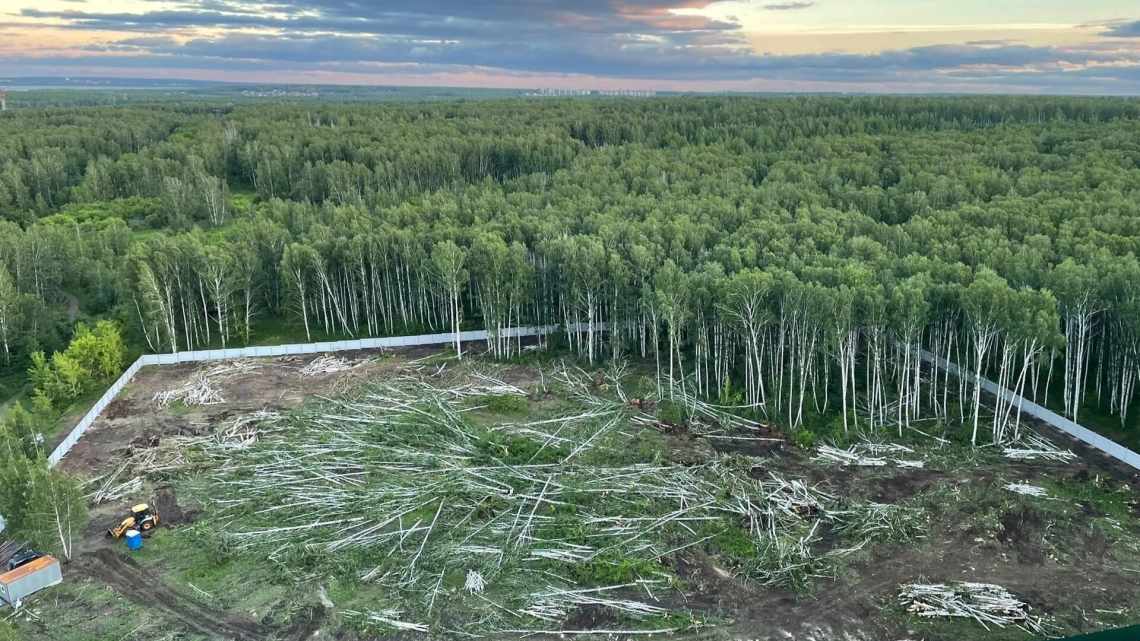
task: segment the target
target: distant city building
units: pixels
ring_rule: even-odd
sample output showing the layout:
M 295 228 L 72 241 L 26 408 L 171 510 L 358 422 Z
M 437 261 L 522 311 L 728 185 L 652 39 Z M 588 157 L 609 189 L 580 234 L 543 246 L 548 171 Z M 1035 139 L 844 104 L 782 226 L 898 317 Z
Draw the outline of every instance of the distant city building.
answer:
M 320 97 L 320 92 L 316 90 L 297 90 L 275 89 L 267 90 L 243 90 L 240 94 L 246 97 L 270 97 L 274 98 L 287 97 Z
M 525 94 L 534 97 L 585 97 L 596 96 L 619 97 L 653 97 L 657 95 L 656 91 L 650 90 L 626 89 L 575 89 L 553 88 L 542 88 Z

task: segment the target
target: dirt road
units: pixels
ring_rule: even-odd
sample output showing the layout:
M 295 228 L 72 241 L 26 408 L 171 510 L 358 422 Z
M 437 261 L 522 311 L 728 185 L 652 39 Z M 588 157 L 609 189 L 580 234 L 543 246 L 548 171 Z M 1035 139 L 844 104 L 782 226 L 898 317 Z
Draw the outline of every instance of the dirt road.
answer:
M 133 560 L 123 556 L 109 548 L 101 548 L 74 560 L 73 567 L 77 573 L 108 585 L 125 597 L 139 605 L 161 613 L 182 624 L 188 629 L 213 638 L 240 641 L 263 641 L 267 639 L 278 638 L 277 631 L 250 620 L 243 619 L 199 604 L 193 600 L 174 592 L 153 574 L 146 571 Z

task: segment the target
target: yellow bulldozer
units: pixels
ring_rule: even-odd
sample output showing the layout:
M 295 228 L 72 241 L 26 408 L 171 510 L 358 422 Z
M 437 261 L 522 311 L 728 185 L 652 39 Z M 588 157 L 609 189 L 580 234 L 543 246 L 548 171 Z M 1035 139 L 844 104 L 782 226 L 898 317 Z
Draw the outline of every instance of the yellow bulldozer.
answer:
M 153 529 L 159 525 L 159 513 L 148 504 L 144 503 L 132 506 L 130 515 L 124 518 L 121 522 L 107 530 L 107 536 L 116 539 L 120 539 L 130 530 L 136 530 L 145 535 L 149 535 Z

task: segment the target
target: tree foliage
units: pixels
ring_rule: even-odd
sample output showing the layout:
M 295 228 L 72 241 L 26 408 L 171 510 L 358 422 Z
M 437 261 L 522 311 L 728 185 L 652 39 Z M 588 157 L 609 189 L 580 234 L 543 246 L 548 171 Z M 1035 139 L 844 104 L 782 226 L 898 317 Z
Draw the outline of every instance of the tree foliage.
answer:
M 690 387 L 710 397 L 734 385 L 758 411 L 798 429 L 809 414 L 841 413 L 844 427 L 904 426 L 926 413 L 969 424 L 974 440 L 1007 438 L 1018 426 L 1015 412 L 1001 406 L 985 426 L 979 386 L 922 370 L 922 348 L 1040 400 L 1059 386 L 1062 410 L 1074 417 L 1091 402 L 1129 422 L 1140 369 L 1140 199 L 1140 108 L 1135 101 L 1085 98 L 867 98 L 589 100 L 411 104 L 106 107 L 19 110 L 0 124 L 0 291 L 13 292 L 0 307 L 4 356 L 57 399 L 84 388 L 83 374 L 99 367 L 91 349 L 64 350 L 75 313 L 120 321 L 128 339 L 157 352 L 249 342 L 259 323 L 285 323 L 312 339 L 486 327 L 493 354 L 510 357 L 522 347 L 499 334 L 510 325 L 562 323 L 566 343 L 589 361 L 631 353 L 657 362 L 665 385 Z

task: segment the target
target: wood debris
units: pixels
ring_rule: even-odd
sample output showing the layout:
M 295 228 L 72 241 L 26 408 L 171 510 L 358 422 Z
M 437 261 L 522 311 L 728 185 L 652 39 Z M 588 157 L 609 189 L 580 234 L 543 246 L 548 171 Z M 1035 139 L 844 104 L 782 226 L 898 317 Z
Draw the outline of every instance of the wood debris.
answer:
M 1019 483 L 1009 483 L 1004 486 L 1006 490 L 1023 495 L 1037 497 L 1047 497 L 1048 493 L 1045 488 L 1031 484 L 1018 482 Z
M 135 467 L 129 462 L 119 466 L 113 473 L 89 481 L 88 485 L 98 484 L 94 490 L 84 496 L 91 505 L 98 505 L 103 503 L 121 500 L 125 497 L 137 494 L 142 488 L 142 477 L 136 476 L 124 477 L 124 473 Z
M 164 409 L 177 402 L 187 406 L 202 406 L 219 404 L 224 402 L 221 391 L 215 387 L 209 377 L 200 374 L 192 377 L 189 381 L 174 389 L 157 392 L 151 399 L 157 406 Z
M 845 466 L 882 467 L 890 465 L 902 468 L 924 468 L 925 464 L 924 460 L 893 457 L 884 456 L 888 454 L 914 453 L 912 449 L 901 445 L 889 445 L 870 443 L 860 443 L 844 449 L 826 445 L 818 446 L 814 460 L 826 463 L 836 463 Z
M 965 582 L 953 584 L 909 584 L 901 586 L 898 595 L 899 601 L 910 612 L 924 618 L 948 617 L 973 619 L 988 629 L 991 624 L 1000 627 L 1015 625 L 1037 635 L 1043 631 L 1042 620 L 1030 615 L 1030 606 L 999 585 L 984 583 Z
M 466 575 L 464 588 L 468 593 L 475 594 L 482 593 L 486 586 L 486 582 L 482 574 L 476 570 L 468 570 Z
M 429 631 L 429 627 L 425 625 L 403 621 L 399 618 L 404 614 L 399 610 L 389 609 L 387 610 L 363 613 L 356 611 L 343 611 L 343 615 L 350 618 L 363 618 L 374 623 L 378 623 L 396 630 L 402 631 L 425 632 Z
M 223 403 L 225 400 L 217 384 L 230 378 L 247 374 L 261 367 L 256 361 L 245 359 L 230 361 L 226 361 L 207 368 L 203 368 L 194 373 L 186 383 L 173 389 L 157 392 L 151 400 L 160 408 L 166 408 L 177 402 L 187 406 L 203 406 Z
M 310 377 L 352 370 L 370 362 L 374 359 L 352 360 L 330 354 L 325 354 L 314 359 L 299 370 L 303 377 Z
M 1014 460 L 1022 460 L 1026 461 L 1041 460 L 1066 463 L 1076 459 L 1077 455 L 1067 449 L 1063 450 L 1048 440 L 1037 435 L 1027 434 L 1019 442 L 1011 444 L 1003 448 L 1003 455 L 1007 458 Z

